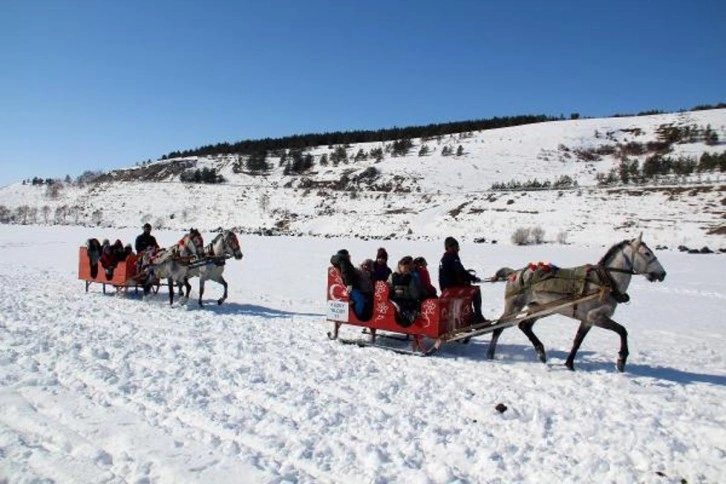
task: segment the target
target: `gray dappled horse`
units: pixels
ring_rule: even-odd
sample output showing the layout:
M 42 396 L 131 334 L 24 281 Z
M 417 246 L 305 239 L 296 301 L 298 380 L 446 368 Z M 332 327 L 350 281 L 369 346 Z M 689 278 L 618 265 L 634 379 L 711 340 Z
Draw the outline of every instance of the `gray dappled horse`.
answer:
M 574 370 L 574 359 L 579 348 L 590 329 L 595 326 L 615 332 L 620 336 L 621 344 L 617 362 L 617 369 L 623 372 L 628 357 L 627 330 L 611 318 L 618 304 L 630 300 L 626 292 L 633 275 L 644 275 L 649 282 L 665 280 L 666 272 L 650 248 L 642 242 L 642 233 L 638 238 L 621 242 L 611 247 L 596 265 L 557 270 L 550 276 L 545 275 L 538 279 L 537 274 L 528 267 L 511 273 L 507 279 L 505 295 L 505 309 L 499 321 L 504 322 L 515 317 L 526 307 L 528 313 L 535 313 L 542 305 L 602 292 L 602 297 L 575 304 L 555 312 L 580 321 L 573 345 L 565 363 L 568 369 Z M 538 317 L 519 322 L 518 328 L 528 337 L 542 362 L 547 361 L 544 346 L 533 332 L 533 326 Z M 504 328 L 494 330 L 487 354 L 488 359 L 494 358 L 497 341 Z M 569 280 L 555 288 L 548 285 L 547 280 L 556 280 L 560 272 Z M 499 271 L 507 272 L 504 268 Z
M 239 242 L 234 232 L 228 230 L 224 230 L 214 238 L 211 243 L 204 248 L 204 263 L 200 265 L 194 264 L 189 270 L 188 277 L 199 277 L 199 306 L 203 306 L 202 298 L 204 293 L 205 280 L 212 280 L 222 285 L 224 289 L 223 296 L 216 301 L 220 305 L 225 301 L 228 295 L 228 285 L 226 281 L 222 276 L 225 266 L 226 259 L 232 257 L 238 260 L 242 259 L 243 255 L 241 251 Z
M 145 277 L 144 288 L 144 294 L 148 295 L 153 284 L 163 279 L 168 279 L 170 305 L 173 304 L 174 292 L 174 284 L 178 285 L 182 304 L 188 300 L 191 286 L 188 282 L 189 265 L 203 256 L 203 238 L 197 229 L 191 229 L 178 243 L 169 248 L 156 251 L 146 251 L 142 257 L 141 270 Z M 186 288 L 186 294 L 182 291 Z

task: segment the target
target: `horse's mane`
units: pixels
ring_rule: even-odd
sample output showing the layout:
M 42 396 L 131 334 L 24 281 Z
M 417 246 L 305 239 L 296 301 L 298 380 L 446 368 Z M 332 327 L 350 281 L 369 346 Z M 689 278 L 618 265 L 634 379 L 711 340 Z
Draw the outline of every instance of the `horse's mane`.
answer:
M 626 239 L 622 241 L 613 245 L 599 261 L 597 265 L 603 265 L 620 250 L 626 245 L 630 243 L 630 239 Z
M 223 232 L 221 232 L 215 236 L 204 248 L 205 253 L 206 252 L 211 252 L 215 243 L 223 236 Z

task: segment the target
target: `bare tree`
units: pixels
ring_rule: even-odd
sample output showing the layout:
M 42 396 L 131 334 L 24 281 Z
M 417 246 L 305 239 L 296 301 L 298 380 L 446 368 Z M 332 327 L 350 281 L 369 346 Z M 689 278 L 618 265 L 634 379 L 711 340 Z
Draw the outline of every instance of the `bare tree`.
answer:
M 97 209 L 92 213 L 91 218 L 91 223 L 96 226 L 100 225 L 103 219 L 103 212 L 101 209 Z
M 263 213 L 267 213 L 267 212 L 269 208 L 269 195 L 265 193 L 263 193 L 260 197 L 259 203 L 259 207 L 260 209 Z
M 68 215 L 69 209 L 67 205 L 63 205 L 61 206 L 57 206 L 54 213 L 54 218 L 56 223 L 61 224 L 66 224 L 66 219 Z
M 6 223 L 10 221 L 12 215 L 10 209 L 3 205 L 0 205 L 0 223 Z
M 60 182 L 55 182 L 46 186 L 45 195 L 47 199 L 53 200 L 57 200 L 60 196 L 63 186 Z
M 29 208 L 27 214 L 27 219 L 29 224 L 34 224 L 37 222 L 38 218 L 38 208 L 34 206 L 30 207 Z
M 82 214 L 82 207 L 78 206 L 79 205 L 75 205 L 71 207 L 70 208 L 68 213 L 70 217 L 71 216 L 74 225 L 78 225 L 80 218 Z
M 49 220 L 49 216 L 51 212 L 51 208 L 47 205 L 43 205 L 41 208 L 41 213 L 43 217 L 44 222 L 47 226 Z

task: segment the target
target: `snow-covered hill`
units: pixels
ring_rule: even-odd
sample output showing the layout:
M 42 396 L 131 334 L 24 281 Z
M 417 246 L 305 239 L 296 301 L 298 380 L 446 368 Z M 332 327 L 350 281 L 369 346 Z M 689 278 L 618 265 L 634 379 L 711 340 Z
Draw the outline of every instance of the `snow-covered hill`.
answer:
M 0 189 L 0 205 L 15 223 L 46 223 L 87 224 L 109 227 L 136 227 L 147 220 L 158 227 L 178 229 L 194 226 L 207 231 L 222 226 L 248 232 L 322 236 L 349 236 L 385 238 L 436 239 L 452 234 L 466 240 L 509 243 L 517 228 L 542 228 L 545 241 L 600 246 L 642 229 L 653 245 L 726 248 L 725 176 L 718 171 L 687 176 L 667 176 L 643 185 L 599 187 L 595 178 L 619 166 L 623 150 L 634 145 L 643 147 L 662 141 L 664 130 L 673 127 L 712 131 L 720 141 L 708 144 L 699 138 L 673 143 L 667 157 L 699 159 L 704 152 L 720 154 L 726 151 L 726 109 L 643 116 L 559 121 L 414 140 L 408 155 L 393 157 L 386 142 L 346 146 L 347 163 L 320 165 L 322 155 L 330 156 L 335 147 L 321 146 L 307 152 L 315 159 L 312 169 L 300 175 L 287 175 L 278 158 L 269 156 L 270 172 L 262 176 L 239 170 L 245 160 L 236 155 L 165 160 L 108 174 L 111 181 L 80 186 L 67 185 L 53 195 L 46 187 L 17 183 Z M 554 190 L 507 191 L 492 190 L 492 186 L 536 181 L 553 183 L 568 177 L 578 185 Z M 181 183 L 178 176 L 182 171 L 213 167 L 227 182 L 214 185 Z M 628 153 L 628 160 L 642 163 L 654 153 L 645 148 L 641 154 Z M 379 147 L 387 154 L 378 163 L 369 153 Z M 359 152 L 367 156 L 354 161 Z

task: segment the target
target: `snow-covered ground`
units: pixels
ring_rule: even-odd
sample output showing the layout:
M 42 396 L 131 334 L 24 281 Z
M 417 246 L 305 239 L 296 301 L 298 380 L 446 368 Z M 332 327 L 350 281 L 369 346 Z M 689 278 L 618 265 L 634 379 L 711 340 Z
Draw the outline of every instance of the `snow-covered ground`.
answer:
M 672 251 L 657 252 L 669 275 L 662 284 L 635 277 L 629 291 L 633 302 L 620 307 L 614 317 L 629 329 L 631 353 L 625 373 L 615 371 L 618 336 L 596 328 L 586 338 L 572 374 L 562 365 L 578 324 L 559 315 L 540 321 L 535 328 L 548 349 L 549 363 L 538 363 L 525 336 L 515 329 L 503 333 L 495 361 L 483 359 L 489 337 L 476 338 L 468 345 L 451 344 L 435 357 L 423 358 L 330 342 L 325 335 L 325 273 L 331 253 L 348 247 L 355 262 L 374 254 L 380 242 L 300 237 L 241 237 L 245 259 L 230 262 L 225 273 L 230 285 L 230 299 L 222 306 L 213 305 L 222 288 L 209 282 L 205 293 L 206 307 L 169 305 L 165 290 L 145 301 L 133 292 L 127 296 L 106 295 L 95 284 L 87 294 L 77 276 L 77 249 L 88 236 L 132 241 L 138 230 L 70 227 L 4 226 L 0 234 L 0 465 L 0 482 L 142 483 L 147 482 L 326 482 L 375 483 L 524 482 L 713 483 L 726 482 L 726 354 L 724 257 L 719 255 L 688 255 Z M 564 266 L 596 262 L 608 248 L 590 247 L 481 245 L 462 242 L 462 262 L 486 275 L 503 266 L 517 267 L 533 260 L 548 260 Z M 393 261 L 406 254 L 423 255 L 435 266 L 442 252 L 442 241 L 385 241 Z M 494 319 L 502 308 L 503 285 L 483 285 L 485 315 Z M 161 245 L 178 241 L 180 231 L 155 231 Z M 502 414 L 494 409 L 500 402 L 509 408 Z M 346 327 L 347 337 L 359 332 Z M 600 241 L 608 246 L 621 240 Z

